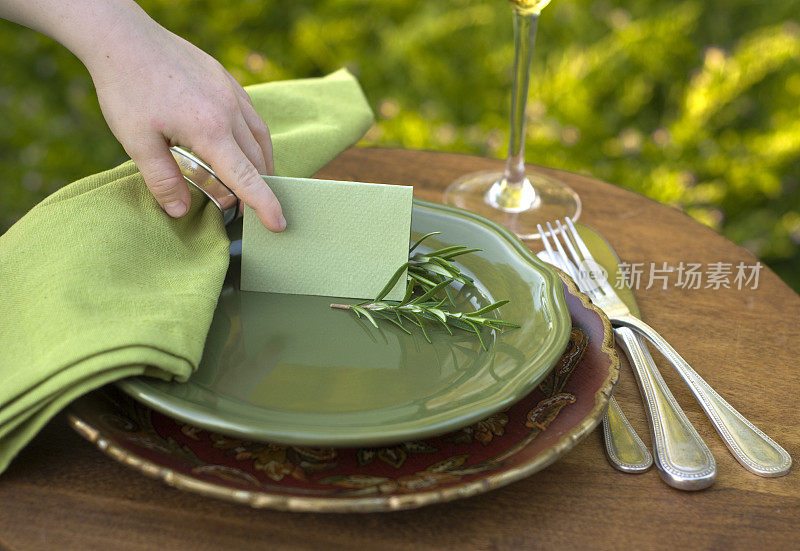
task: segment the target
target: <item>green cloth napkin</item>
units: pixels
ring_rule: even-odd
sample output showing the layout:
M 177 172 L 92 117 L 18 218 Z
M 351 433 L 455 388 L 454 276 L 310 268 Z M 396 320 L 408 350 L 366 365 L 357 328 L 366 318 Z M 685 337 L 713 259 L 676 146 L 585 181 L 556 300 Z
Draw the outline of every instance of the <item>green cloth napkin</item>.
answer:
M 194 189 L 190 213 L 176 221 L 165 214 L 152 197 L 132 161 L 70 184 L 39 203 L 0 238 L 0 473 L 51 417 L 80 395 L 120 378 L 141 374 L 183 381 L 197 368 L 228 264 L 228 242 L 218 209 Z M 363 135 L 373 122 L 373 115 L 355 78 L 344 69 L 326 77 L 262 84 L 247 88 L 257 110 L 270 126 L 277 175 L 308 177 Z

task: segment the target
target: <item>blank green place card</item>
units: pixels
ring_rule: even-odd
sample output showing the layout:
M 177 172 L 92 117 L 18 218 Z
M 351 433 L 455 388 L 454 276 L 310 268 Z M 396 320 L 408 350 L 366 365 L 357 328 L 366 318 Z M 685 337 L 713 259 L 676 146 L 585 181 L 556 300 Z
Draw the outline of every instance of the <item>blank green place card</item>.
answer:
M 367 299 L 375 298 L 389 279 L 408 259 L 413 187 L 406 186 L 268 176 L 264 179 L 280 201 L 288 225 L 282 233 L 273 233 L 264 227 L 253 210 L 246 206 L 244 214 L 242 244 L 241 290 Z M 386 298 L 390 300 L 401 300 L 404 294 L 406 278 L 402 277 Z

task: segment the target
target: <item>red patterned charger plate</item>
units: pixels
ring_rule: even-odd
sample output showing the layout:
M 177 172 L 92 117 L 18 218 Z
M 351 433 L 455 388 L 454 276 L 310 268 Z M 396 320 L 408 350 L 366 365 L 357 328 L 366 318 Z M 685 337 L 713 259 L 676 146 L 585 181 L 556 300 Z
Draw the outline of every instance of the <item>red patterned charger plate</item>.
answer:
M 70 406 L 70 422 L 74 429 L 116 460 L 177 488 L 240 503 L 283 510 L 325 512 L 361 512 L 405 509 L 466 497 L 493 489 L 537 472 L 558 459 L 598 425 L 619 374 L 619 359 L 614 351 L 611 328 L 605 316 L 575 289 L 571 281 L 565 281 L 566 298 L 573 324 L 569 345 L 551 373 L 533 392 L 509 408 L 461 430 L 435 438 L 376 448 L 311 448 L 241 440 L 217 434 L 173 420 L 134 401 L 110 387 L 85 396 Z

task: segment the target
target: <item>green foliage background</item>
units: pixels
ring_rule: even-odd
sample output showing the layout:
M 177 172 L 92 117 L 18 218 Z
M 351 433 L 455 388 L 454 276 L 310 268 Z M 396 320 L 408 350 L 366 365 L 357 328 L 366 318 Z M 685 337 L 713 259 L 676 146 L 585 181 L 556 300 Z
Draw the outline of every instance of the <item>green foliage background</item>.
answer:
M 800 0 L 767 3 L 754 0 L 557 0 L 544 11 L 540 23 L 529 110 L 528 161 L 586 173 L 680 207 L 756 253 L 796 289 L 800 289 L 800 38 Z M 380 121 L 363 143 L 466 152 L 503 158 L 506 148 L 512 49 L 510 8 L 501 0 L 251 0 L 224 2 L 208 0 L 141 0 L 141 4 L 158 22 L 213 54 L 244 84 L 269 80 L 320 75 L 346 65 L 359 77 Z M 32 206 L 64 183 L 118 164 L 125 156 L 102 120 L 89 75 L 71 54 L 48 38 L 6 22 L 0 22 L 0 232 Z

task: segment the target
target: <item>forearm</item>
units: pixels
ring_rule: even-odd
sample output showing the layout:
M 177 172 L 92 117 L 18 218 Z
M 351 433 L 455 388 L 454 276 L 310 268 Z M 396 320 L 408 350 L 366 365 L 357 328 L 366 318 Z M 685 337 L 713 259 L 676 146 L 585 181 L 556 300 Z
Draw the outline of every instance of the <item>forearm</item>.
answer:
M 134 40 L 138 30 L 155 24 L 143 10 L 132 0 L 0 0 L 0 17 L 28 27 L 53 38 L 74 53 L 87 67 L 103 58 L 109 59 L 115 44 L 128 40 Z M 113 35 L 115 40 L 105 40 Z

